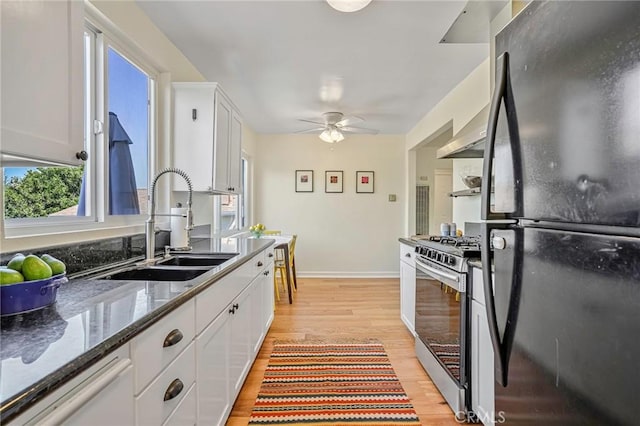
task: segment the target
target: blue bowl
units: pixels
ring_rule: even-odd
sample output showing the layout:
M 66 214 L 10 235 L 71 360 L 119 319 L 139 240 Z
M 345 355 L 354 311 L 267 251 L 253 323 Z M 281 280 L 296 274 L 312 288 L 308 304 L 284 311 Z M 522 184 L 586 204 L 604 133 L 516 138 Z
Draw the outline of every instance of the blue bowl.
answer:
M 61 284 L 67 282 L 66 273 L 62 273 L 46 279 L 29 281 L 0 286 L 0 316 L 13 315 L 38 310 L 55 303 L 57 295 L 57 291 Z

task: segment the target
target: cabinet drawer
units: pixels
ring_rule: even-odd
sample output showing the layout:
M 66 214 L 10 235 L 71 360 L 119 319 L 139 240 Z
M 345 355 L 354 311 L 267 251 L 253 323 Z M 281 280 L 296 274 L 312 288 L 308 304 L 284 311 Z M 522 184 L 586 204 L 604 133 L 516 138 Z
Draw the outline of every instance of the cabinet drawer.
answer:
M 415 266 L 415 247 L 405 244 L 401 243 L 400 246 L 400 260 L 413 265 Z
M 160 372 L 165 367 L 181 353 L 195 337 L 195 302 L 190 300 L 162 319 L 132 341 L 132 355 L 135 367 L 135 394 L 138 395 Z
M 136 398 L 136 415 L 137 425 L 142 426 L 152 426 L 161 425 L 176 409 L 195 381 L 195 346 L 192 342 L 151 384 L 140 396 Z M 170 396 L 170 390 L 175 390 L 174 394 Z M 178 392 L 181 382 L 182 390 Z
M 184 397 L 177 407 L 167 420 L 163 424 L 163 426 L 174 426 L 196 425 L 197 419 L 196 386 L 194 383 L 189 389 Z

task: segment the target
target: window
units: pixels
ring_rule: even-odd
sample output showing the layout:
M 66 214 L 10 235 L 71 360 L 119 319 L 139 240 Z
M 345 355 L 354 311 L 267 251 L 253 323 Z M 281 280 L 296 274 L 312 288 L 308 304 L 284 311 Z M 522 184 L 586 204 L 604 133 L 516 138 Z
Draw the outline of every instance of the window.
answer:
M 124 39 L 103 29 L 99 19 L 88 18 L 84 35 L 85 150 L 89 153 L 89 160 L 80 167 L 64 167 L 17 161 L 14 167 L 3 167 L 4 220 L 6 229 L 16 229 L 28 226 L 37 227 L 40 232 L 47 233 L 47 225 L 55 233 L 61 224 L 68 224 L 77 228 L 96 227 L 91 223 L 128 224 L 142 223 L 147 210 L 147 192 L 153 165 L 151 161 L 155 142 L 154 120 L 155 110 L 156 72 L 141 59 Z
M 247 226 L 248 199 L 247 195 L 248 189 L 248 160 L 243 157 L 241 162 L 242 172 L 242 193 L 238 195 L 214 195 L 214 226 L 216 234 L 223 235 L 231 233 L 242 229 Z

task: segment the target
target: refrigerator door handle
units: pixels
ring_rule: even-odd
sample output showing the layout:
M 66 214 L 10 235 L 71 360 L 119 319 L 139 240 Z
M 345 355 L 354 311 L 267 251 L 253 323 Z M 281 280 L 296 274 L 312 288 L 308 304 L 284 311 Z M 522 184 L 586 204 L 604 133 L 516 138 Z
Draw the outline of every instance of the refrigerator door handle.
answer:
M 523 254 L 523 240 L 521 235 L 522 231 L 511 223 L 490 223 L 484 222 L 482 226 L 481 260 L 482 264 L 485 301 L 489 330 L 496 361 L 498 373 L 495 378 L 503 387 L 507 387 L 509 361 L 514 339 L 520 301 L 521 283 L 521 274 Z M 492 274 L 492 263 L 493 257 L 491 247 L 491 231 L 496 229 L 509 229 L 515 231 L 515 237 L 513 250 L 514 256 L 513 260 L 514 264 L 511 280 L 511 291 L 508 305 L 507 318 L 502 339 L 500 337 L 497 319 Z
M 491 106 L 487 128 L 487 140 L 484 152 L 483 173 L 481 188 L 481 220 L 499 220 L 508 218 L 505 213 L 496 213 L 491 211 L 491 189 L 493 185 L 492 176 L 496 137 L 500 106 L 504 100 L 511 150 L 515 192 L 515 209 L 513 213 L 517 216 L 521 215 L 522 210 L 522 193 L 521 189 L 522 177 L 522 165 L 520 157 L 518 122 L 515 109 L 509 71 L 509 53 L 505 52 L 496 59 L 497 79 L 491 103 Z

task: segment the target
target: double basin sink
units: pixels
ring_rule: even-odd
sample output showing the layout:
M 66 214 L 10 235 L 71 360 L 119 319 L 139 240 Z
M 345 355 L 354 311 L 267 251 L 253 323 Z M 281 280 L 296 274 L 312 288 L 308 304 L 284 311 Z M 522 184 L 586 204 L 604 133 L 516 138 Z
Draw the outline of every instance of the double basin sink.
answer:
M 199 253 L 197 254 L 174 254 L 168 257 L 159 259 L 150 265 L 132 266 L 121 268 L 93 277 L 95 279 L 120 280 L 168 281 L 187 281 L 195 278 L 207 272 L 211 269 L 237 256 L 239 253 Z

